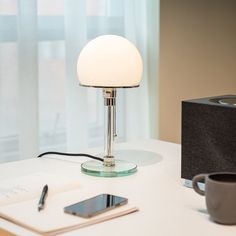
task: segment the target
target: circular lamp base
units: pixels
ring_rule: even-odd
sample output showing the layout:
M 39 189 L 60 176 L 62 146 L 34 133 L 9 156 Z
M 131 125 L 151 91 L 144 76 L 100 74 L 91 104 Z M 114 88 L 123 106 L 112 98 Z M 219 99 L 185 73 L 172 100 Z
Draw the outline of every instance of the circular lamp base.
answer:
M 132 174 L 136 172 L 137 170 L 137 165 L 135 164 L 120 160 L 115 160 L 115 165 L 110 167 L 104 166 L 105 165 L 101 162 L 99 161 L 95 161 L 91 160 L 93 161 L 88 161 L 83 163 L 81 166 L 81 168 L 82 172 L 88 175 L 90 175 L 100 177 L 114 177 L 127 176 Z

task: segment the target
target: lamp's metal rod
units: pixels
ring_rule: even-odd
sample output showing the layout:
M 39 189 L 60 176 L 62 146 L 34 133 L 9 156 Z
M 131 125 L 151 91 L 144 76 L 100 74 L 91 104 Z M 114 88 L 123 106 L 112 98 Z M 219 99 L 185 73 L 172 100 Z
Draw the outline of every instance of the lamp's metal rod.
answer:
M 116 103 L 113 107 L 113 127 L 114 125 L 113 132 L 113 138 L 115 139 L 117 136 L 117 131 L 116 116 Z
M 113 154 L 113 150 L 114 132 L 114 110 L 116 103 L 116 90 L 111 88 L 104 88 L 103 91 L 104 100 L 105 110 L 105 148 L 104 165 L 107 166 L 111 166 L 115 165 L 115 162 Z
M 108 106 L 106 107 L 107 111 L 106 113 L 107 115 L 107 125 L 105 137 L 106 135 L 107 139 L 106 137 L 105 151 L 105 155 L 111 157 L 113 153 L 112 154 L 113 150 L 113 132 L 112 132 L 114 127 L 113 120 L 113 106 Z

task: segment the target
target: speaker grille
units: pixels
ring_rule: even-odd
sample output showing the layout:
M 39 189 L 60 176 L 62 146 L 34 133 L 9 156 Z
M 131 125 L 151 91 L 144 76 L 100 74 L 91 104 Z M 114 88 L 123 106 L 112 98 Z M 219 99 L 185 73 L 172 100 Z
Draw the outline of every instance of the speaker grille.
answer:
M 182 101 L 182 151 L 181 174 L 182 178 L 191 180 L 196 174 L 203 173 L 208 173 L 222 171 L 236 172 L 236 106 L 229 104 L 221 104 L 217 101 L 228 98 L 230 98 L 234 95 L 226 95 L 224 96 L 209 98 L 204 98 L 186 101 Z

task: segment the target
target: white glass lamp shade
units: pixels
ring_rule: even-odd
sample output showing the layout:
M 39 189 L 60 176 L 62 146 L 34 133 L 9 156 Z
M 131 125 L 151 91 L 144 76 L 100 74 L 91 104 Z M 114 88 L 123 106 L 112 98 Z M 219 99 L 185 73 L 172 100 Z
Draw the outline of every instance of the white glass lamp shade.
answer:
M 82 50 L 79 56 L 77 64 L 77 71 L 79 80 L 81 85 L 85 86 L 117 88 L 122 87 L 135 87 L 139 86 L 142 76 L 143 70 L 143 66 L 142 59 L 139 52 L 135 46 L 129 41 L 121 36 L 111 35 L 104 35 L 96 38 L 90 41 Z

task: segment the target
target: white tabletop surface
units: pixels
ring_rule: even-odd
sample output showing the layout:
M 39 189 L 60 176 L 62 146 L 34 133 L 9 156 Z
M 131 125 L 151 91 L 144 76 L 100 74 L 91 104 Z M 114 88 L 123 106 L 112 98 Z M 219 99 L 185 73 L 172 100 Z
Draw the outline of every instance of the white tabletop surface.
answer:
M 211 236 L 236 236 L 236 226 L 225 226 L 217 224 L 211 221 L 207 213 L 204 198 L 197 194 L 191 189 L 183 186 L 183 181 L 180 177 L 181 159 L 181 146 L 176 144 L 154 140 L 144 140 L 115 145 L 117 149 L 131 149 L 151 151 L 162 155 L 162 160 L 154 164 L 146 165 L 139 165 L 137 173 L 127 177 L 109 178 L 102 178 L 89 176 L 85 175 L 80 172 L 80 163 L 83 159 L 79 157 L 75 158 L 67 158 L 66 161 L 56 160 L 54 156 L 38 159 L 37 158 L 4 164 L 0 164 L 0 180 L 23 175 L 38 171 L 43 171 L 77 177 L 80 179 L 81 185 L 85 186 L 88 190 L 96 187 L 103 192 L 117 194 L 128 198 L 134 204 L 139 207 L 140 211 L 129 215 L 67 233 L 63 235 L 77 235 L 86 236 L 97 235 L 106 236 L 134 235 L 141 236 L 145 235 L 152 236 L 190 236 L 208 235 Z M 4 228 L 18 235 L 30 236 L 37 235 L 33 233 L 4 220 L 0 220 L 0 228 Z M 89 149 L 89 154 L 96 154 L 103 149 Z M 149 162 L 144 160 L 146 164 Z

